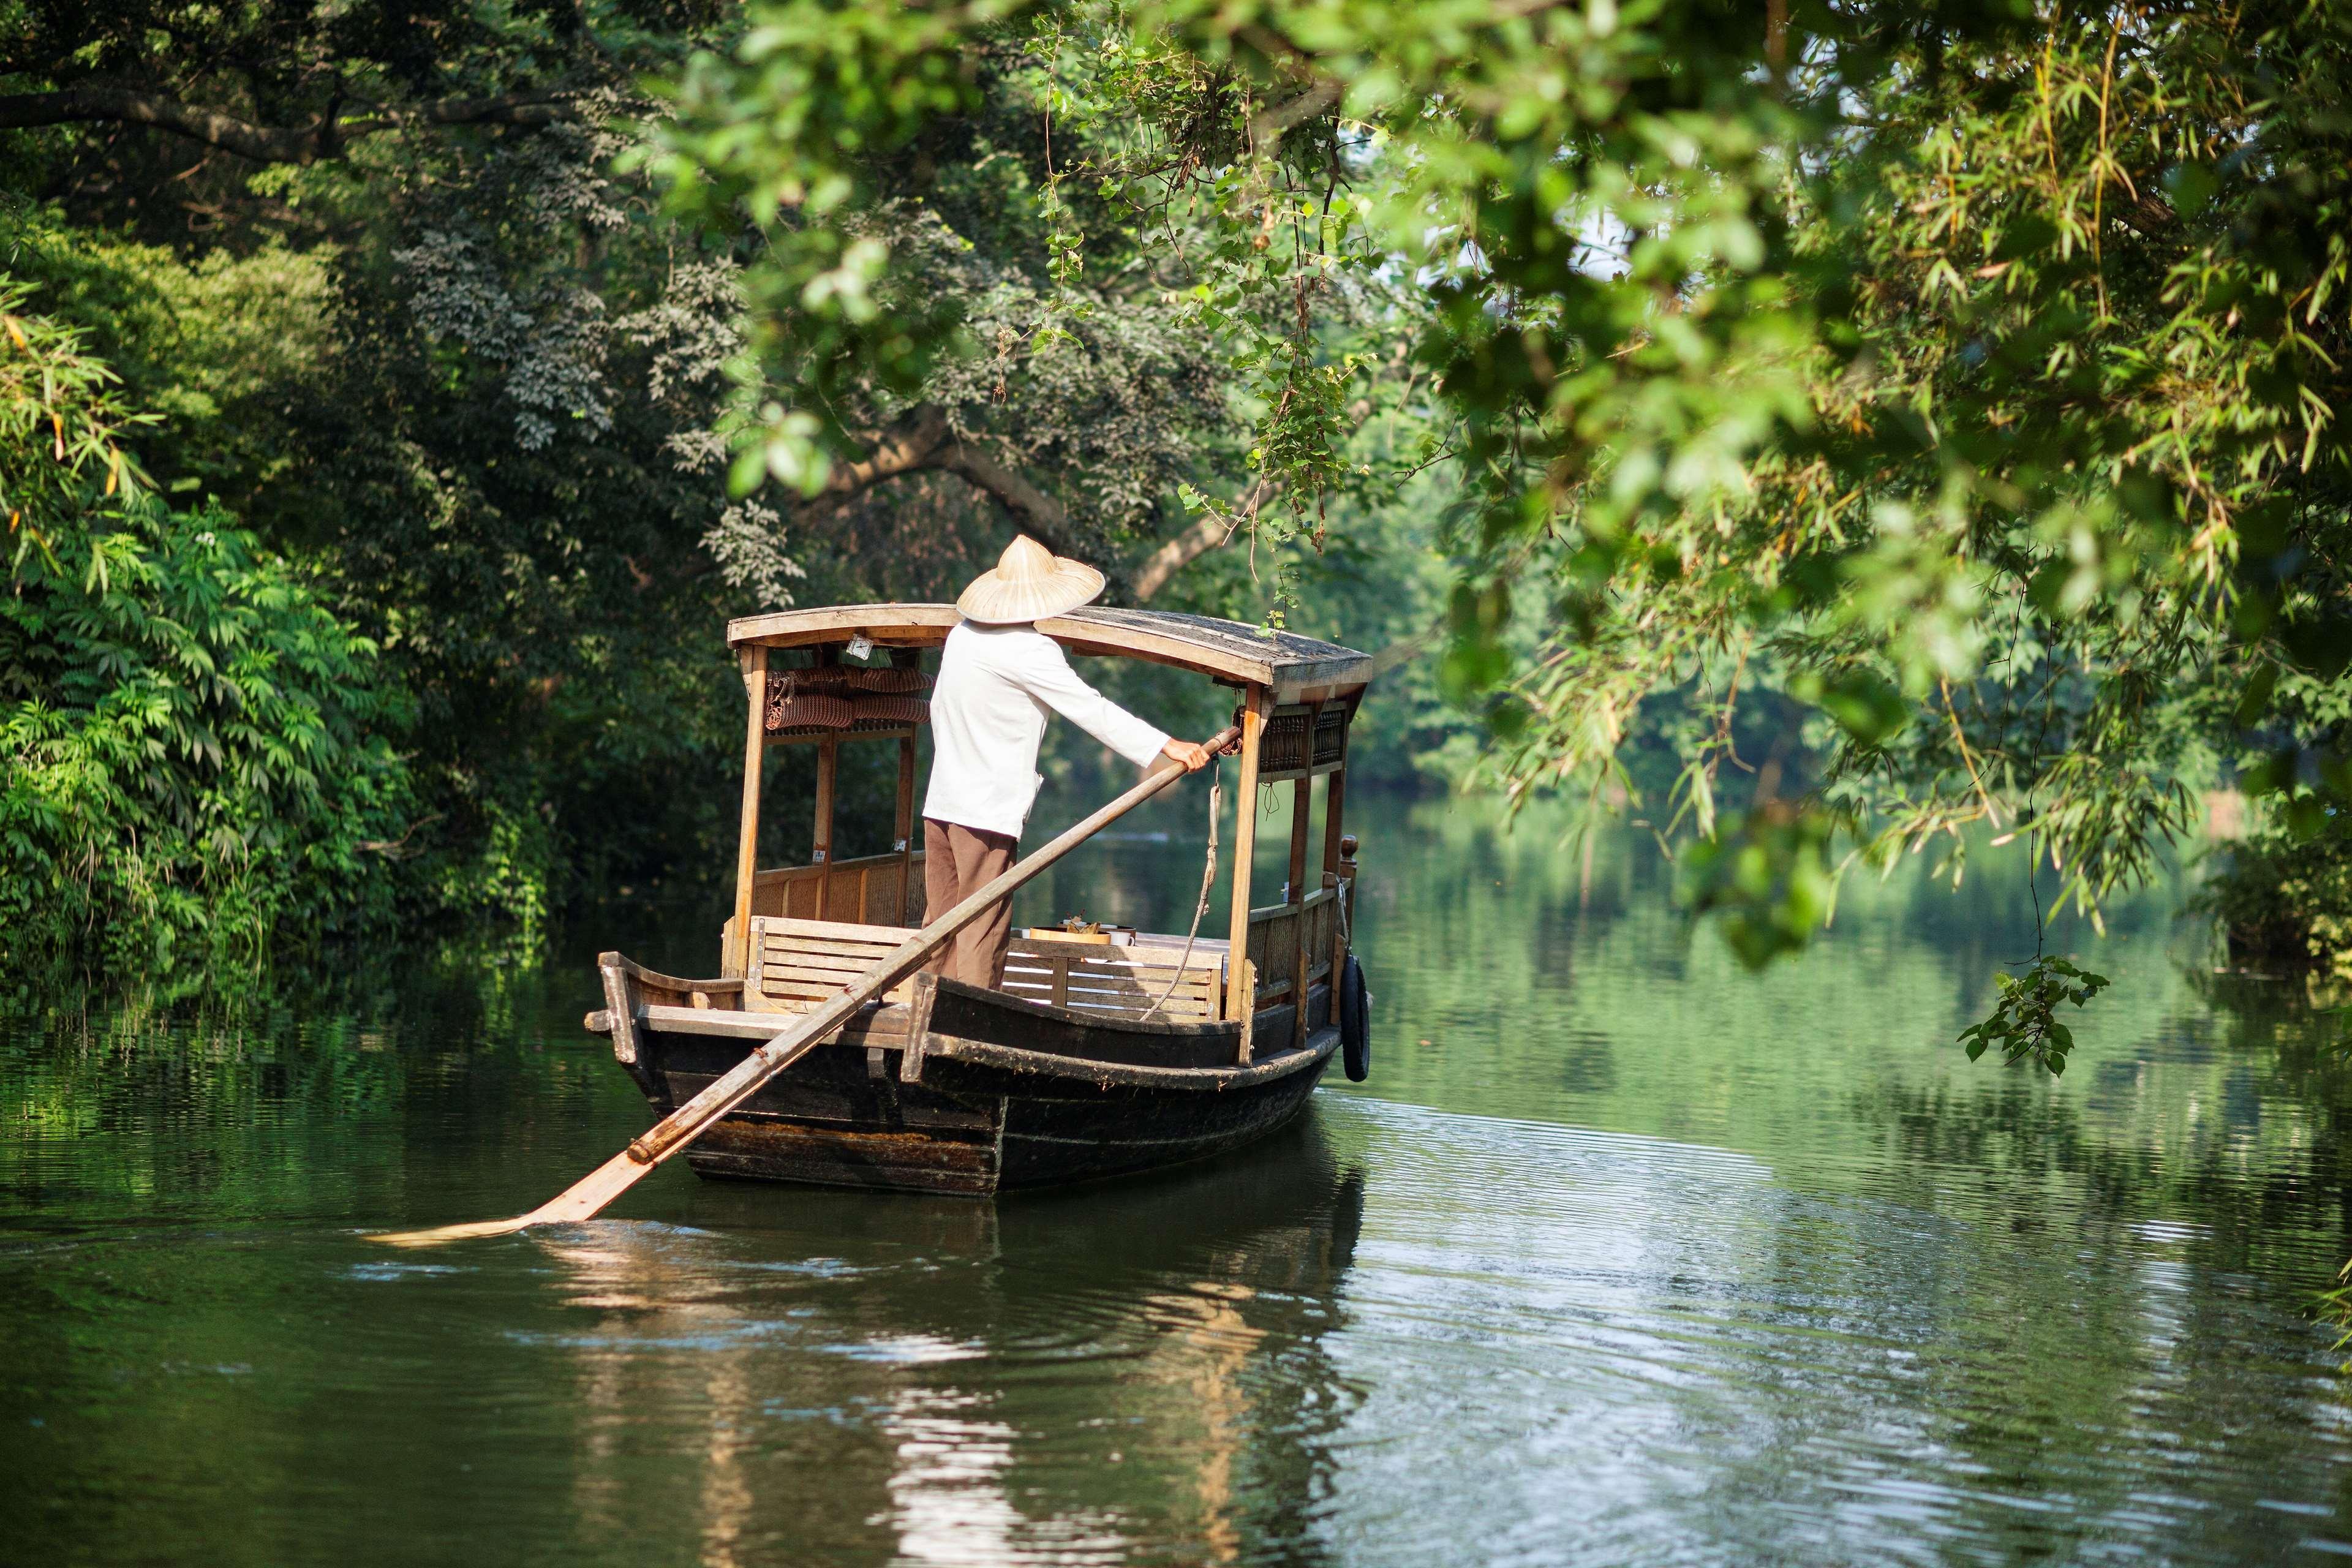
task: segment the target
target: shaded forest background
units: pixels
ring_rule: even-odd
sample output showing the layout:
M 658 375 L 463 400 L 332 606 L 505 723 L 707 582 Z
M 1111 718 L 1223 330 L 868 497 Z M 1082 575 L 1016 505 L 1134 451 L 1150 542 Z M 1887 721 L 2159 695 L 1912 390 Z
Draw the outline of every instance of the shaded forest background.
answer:
M 509 100 L 458 124 L 387 120 L 377 132 L 255 146 L 109 119 L 0 132 L 0 250 L 18 376 L 79 372 L 94 440 L 86 489 L 148 493 L 100 530 L 60 528 L 16 553 L 16 587 L 0 637 L 5 745 L 47 775 L 11 781 L 15 864 L 0 910 L 12 937 L 95 945 L 133 963 L 188 946 L 294 944 L 373 923 L 485 918 L 536 930 L 570 900 L 726 862 L 740 762 L 740 697 L 723 621 L 781 605 L 950 597 L 1021 526 L 1109 570 L 1116 600 L 1261 619 L 1277 572 L 1297 585 L 1291 624 L 1377 647 L 1435 624 L 1446 579 L 1433 493 L 1367 512 L 1343 550 L 1213 547 L 1178 504 L 1179 486 L 1232 491 L 1250 425 L 1220 384 L 1207 334 L 1145 287 L 1111 286 L 1058 356 L 1023 342 L 958 369 L 889 432 L 896 468 L 806 501 L 730 496 L 725 419 L 740 337 L 740 256 L 663 213 L 647 175 L 614 171 L 643 103 L 634 84 L 735 20 L 724 5 L 574 7 L 74 7 L 0 5 L 10 86 L 117 82 L 265 127 L 314 124 L 334 99 Z M 1014 323 L 1045 284 L 1045 146 L 1034 83 L 1014 47 L 983 59 L 987 104 L 907 172 L 938 213 L 937 281 L 978 319 Z M 1364 725 L 1366 777 L 1410 788 L 1454 776 L 1475 724 L 1406 671 Z M 1103 669 L 1131 702 L 1206 731 L 1214 700 L 1188 684 Z M 1364 460 L 1403 463 L 1412 422 L 1391 408 L 1364 419 Z M 300 714 L 300 733 L 255 703 L 263 686 Z M 35 449 L 60 438 L 35 418 L 7 437 Z

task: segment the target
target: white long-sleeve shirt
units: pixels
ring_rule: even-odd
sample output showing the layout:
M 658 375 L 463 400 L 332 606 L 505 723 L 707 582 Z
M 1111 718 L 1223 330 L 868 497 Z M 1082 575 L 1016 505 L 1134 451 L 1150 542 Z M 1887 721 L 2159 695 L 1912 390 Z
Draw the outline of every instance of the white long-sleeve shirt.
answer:
M 998 626 L 961 622 L 948 636 L 930 701 L 933 763 L 922 816 L 985 831 L 1020 836 L 1042 781 L 1035 766 L 1049 710 L 1063 715 L 1138 767 L 1147 766 L 1161 751 L 1170 736 L 1108 700 L 1074 673 L 1061 647 L 1028 625 Z

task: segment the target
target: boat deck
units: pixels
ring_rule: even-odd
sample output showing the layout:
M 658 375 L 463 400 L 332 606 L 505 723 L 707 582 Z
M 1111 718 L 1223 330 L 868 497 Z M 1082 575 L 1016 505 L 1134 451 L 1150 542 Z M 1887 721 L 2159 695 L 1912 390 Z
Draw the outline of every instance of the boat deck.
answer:
M 1262 1010 L 1244 1025 L 1214 1018 L 1122 1017 L 918 975 L 907 1001 L 870 1004 L 835 1036 L 727 1113 L 686 1156 L 702 1175 L 976 1195 L 1114 1175 L 1213 1154 L 1279 1127 L 1303 1106 L 1339 1044 L 1326 987 L 1310 994 L 1310 1027 L 1300 1036 L 1287 1005 Z M 588 1017 L 588 1027 L 611 1036 L 615 1056 L 663 1116 L 731 1072 L 752 1048 L 792 1026 L 793 1014 L 715 1005 L 742 994 L 741 981 L 687 982 L 653 974 L 613 953 L 602 960 L 610 1006 Z M 1265 1028 L 1265 1049 L 1253 1048 L 1255 1028 Z

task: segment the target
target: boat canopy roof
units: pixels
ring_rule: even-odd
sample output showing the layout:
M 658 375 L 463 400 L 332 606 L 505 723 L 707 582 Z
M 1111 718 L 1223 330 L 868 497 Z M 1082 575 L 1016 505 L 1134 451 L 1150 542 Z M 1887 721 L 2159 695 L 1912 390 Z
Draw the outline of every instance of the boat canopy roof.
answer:
M 1243 623 L 1181 613 L 1090 606 L 1037 622 L 1037 628 L 1075 653 L 1137 658 L 1195 671 L 1233 684 L 1266 686 L 1278 702 L 1319 700 L 1346 695 L 1362 688 L 1370 678 L 1371 656 L 1341 646 L 1283 630 L 1268 633 Z M 861 634 L 880 647 L 937 647 L 962 618 L 953 605 L 941 604 L 877 604 L 783 611 L 730 621 L 730 647 L 761 646 L 781 648 L 839 644 Z

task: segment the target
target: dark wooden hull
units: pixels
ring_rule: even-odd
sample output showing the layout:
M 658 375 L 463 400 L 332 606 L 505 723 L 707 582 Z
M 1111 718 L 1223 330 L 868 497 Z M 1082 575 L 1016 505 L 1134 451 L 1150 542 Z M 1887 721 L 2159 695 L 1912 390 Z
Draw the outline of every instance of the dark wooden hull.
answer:
M 684 1156 L 702 1176 L 975 1195 L 1111 1177 L 1213 1156 L 1256 1140 L 1294 1119 L 1313 1091 L 1339 1043 L 1323 988 L 1312 994 L 1307 1043 L 1293 1047 L 1293 1014 L 1286 1005 L 1260 1013 L 1254 1037 L 1280 1046 L 1239 1065 L 1240 1026 L 1231 1024 L 1144 1024 L 1092 1016 L 925 977 L 912 1004 L 871 1009 L 839 1037 L 786 1069 L 703 1135 Z M 791 1021 L 791 1016 L 676 1006 L 699 986 L 707 998 L 724 983 L 671 981 L 607 954 L 604 962 L 615 1052 L 660 1117 L 676 1109 Z

